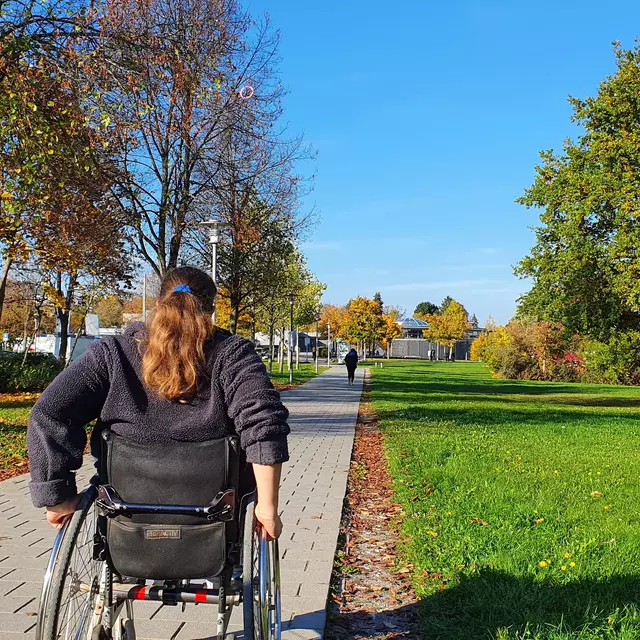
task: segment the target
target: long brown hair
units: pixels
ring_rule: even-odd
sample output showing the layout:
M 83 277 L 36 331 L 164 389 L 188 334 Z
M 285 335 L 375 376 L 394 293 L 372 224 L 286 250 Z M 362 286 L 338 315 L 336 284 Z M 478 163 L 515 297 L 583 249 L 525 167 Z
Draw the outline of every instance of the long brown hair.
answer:
M 164 398 L 172 400 L 189 400 L 196 394 L 205 374 L 205 344 L 212 336 L 214 328 L 211 316 L 216 294 L 216 287 L 211 277 L 202 271 L 193 267 L 179 267 L 169 272 L 163 280 L 155 311 L 147 325 L 147 338 L 142 357 L 142 374 L 145 384 Z

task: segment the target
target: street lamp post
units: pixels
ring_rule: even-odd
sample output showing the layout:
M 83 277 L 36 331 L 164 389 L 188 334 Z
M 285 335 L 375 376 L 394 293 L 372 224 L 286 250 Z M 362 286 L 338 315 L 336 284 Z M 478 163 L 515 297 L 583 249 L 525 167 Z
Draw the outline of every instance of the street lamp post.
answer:
M 293 293 L 289 293 L 290 313 L 290 326 L 289 349 L 289 378 L 290 384 L 293 384 L 293 343 L 294 321 L 294 299 L 295 297 Z
M 330 355 L 331 343 L 331 330 L 330 323 L 327 323 L 328 338 L 327 339 L 327 366 L 331 365 Z
M 315 371 L 317 375 L 319 368 L 319 344 L 318 340 L 319 336 L 319 324 L 320 318 L 318 315 L 316 318 L 316 326 L 315 349 Z
M 217 288 L 217 247 L 220 236 L 220 231 L 225 227 L 229 226 L 227 223 L 211 219 L 200 223 L 200 224 L 208 229 L 209 235 L 209 241 L 212 247 L 212 257 L 211 276 Z M 216 311 L 214 306 L 212 317 L 214 325 L 216 321 Z

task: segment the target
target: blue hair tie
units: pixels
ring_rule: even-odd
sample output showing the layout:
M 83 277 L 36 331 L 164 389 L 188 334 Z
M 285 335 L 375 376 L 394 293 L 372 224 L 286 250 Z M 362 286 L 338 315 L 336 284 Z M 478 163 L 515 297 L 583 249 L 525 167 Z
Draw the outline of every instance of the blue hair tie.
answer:
M 189 285 L 185 284 L 180 284 L 174 288 L 173 292 L 193 293 L 192 290 Z

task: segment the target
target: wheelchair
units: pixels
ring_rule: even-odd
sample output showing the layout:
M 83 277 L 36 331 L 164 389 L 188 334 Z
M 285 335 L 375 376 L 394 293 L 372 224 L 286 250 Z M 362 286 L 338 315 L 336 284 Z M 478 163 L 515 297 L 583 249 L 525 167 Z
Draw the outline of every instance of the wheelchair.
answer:
M 136 640 L 134 602 L 143 600 L 184 607 L 188 603 L 217 605 L 216 623 L 211 635 L 219 640 L 236 638 L 227 632 L 233 606 L 243 605 L 244 640 L 281 640 L 279 555 L 277 541 L 270 539 L 254 517 L 255 483 L 250 465 L 245 462 L 236 436 L 201 442 L 174 443 L 170 446 L 139 445 L 107 430 L 101 432 L 98 473 L 80 495 L 78 508 L 57 535 L 44 578 L 36 630 L 36 640 Z

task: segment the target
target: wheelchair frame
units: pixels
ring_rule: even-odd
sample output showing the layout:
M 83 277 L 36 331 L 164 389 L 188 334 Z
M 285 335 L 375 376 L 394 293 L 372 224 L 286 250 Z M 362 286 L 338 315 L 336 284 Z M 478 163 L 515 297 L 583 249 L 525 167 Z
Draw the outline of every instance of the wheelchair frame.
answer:
M 99 485 L 97 476 L 81 494 L 78 509 L 60 530 L 55 540 L 44 579 L 36 631 L 36 640 L 135 640 L 134 601 L 155 601 L 171 606 L 191 604 L 218 604 L 215 638 L 219 640 L 235 638 L 233 634 L 226 634 L 233 606 L 243 604 L 244 640 L 281 640 L 279 554 L 277 541 L 268 539 L 266 532 L 253 518 L 254 492 L 241 500 L 239 523 L 243 535 L 239 538 L 235 564 L 230 566 L 228 557 L 222 572 L 210 580 L 146 581 L 138 580 L 135 584 L 123 581 L 115 581 L 104 536 L 100 532 L 100 520 L 119 513 L 140 513 L 198 515 L 222 520 L 232 511 L 230 495 L 219 495 L 214 504 L 207 507 L 173 505 L 125 504 L 110 486 Z M 81 617 L 77 627 L 71 631 L 71 617 L 79 612 Z M 80 575 L 83 569 L 88 570 L 89 576 Z M 82 566 L 78 567 L 73 563 L 79 559 Z M 68 599 L 65 606 L 62 601 L 66 595 Z

